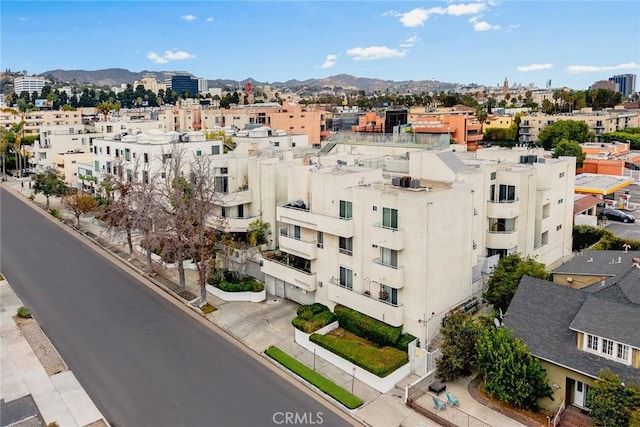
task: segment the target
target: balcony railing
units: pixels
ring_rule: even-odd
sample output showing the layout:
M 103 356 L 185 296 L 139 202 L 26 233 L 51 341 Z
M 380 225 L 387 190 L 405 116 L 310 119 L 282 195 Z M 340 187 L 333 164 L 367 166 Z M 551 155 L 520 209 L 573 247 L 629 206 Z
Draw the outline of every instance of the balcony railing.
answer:
M 328 288 L 328 296 L 330 300 L 351 308 L 393 326 L 401 326 L 404 322 L 404 309 L 402 304 L 391 304 L 386 301 L 379 299 L 377 293 L 370 295 L 352 289 L 341 285 L 335 280 L 329 280 L 330 284 Z
M 353 222 L 352 218 L 341 218 L 337 215 L 333 216 L 316 213 L 310 211 L 306 205 L 305 208 L 291 206 L 290 202 L 278 204 L 276 208 L 276 219 L 281 222 L 289 224 L 295 225 L 329 234 L 345 237 L 353 237 Z
M 263 257 L 262 272 L 275 278 L 282 280 L 287 283 L 292 284 L 308 291 L 316 291 L 316 273 L 313 273 L 309 270 L 304 270 L 289 264 L 285 261 L 277 258 L 269 258 L 268 255 Z
M 317 258 L 317 244 L 316 240 L 309 241 L 300 239 L 301 238 L 291 234 L 287 226 L 280 227 L 280 236 L 279 243 L 280 249 L 286 252 L 311 260 Z
M 372 226 L 375 228 L 371 234 L 371 244 L 395 250 L 400 250 L 404 249 L 405 231 L 401 228 L 397 228 L 386 226 L 381 223 L 377 223 Z
M 395 289 L 399 289 L 404 287 L 404 268 L 401 266 L 396 266 L 385 263 L 379 258 L 373 260 L 371 265 L 370 278 L 373 281 L 384 284 Z

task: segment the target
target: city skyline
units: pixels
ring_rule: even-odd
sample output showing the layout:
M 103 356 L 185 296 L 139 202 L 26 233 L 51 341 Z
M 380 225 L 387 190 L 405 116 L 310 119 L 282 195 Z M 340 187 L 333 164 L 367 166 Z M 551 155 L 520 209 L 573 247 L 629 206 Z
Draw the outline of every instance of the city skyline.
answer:
M 565 1 L 561 2 L 471 1 L 388 2 L 370 1 L 345 2 L 323 1 L 151 2 L 2 1 L 1 68 L 37 74 L 51 70 L 123 68 L 134 72 L 184 70 L 202 78 L 243 80 L 249 78 L 265 82 L 314 79 L 342 74 L 396 81 L 433 79 L 464 84 L 501 85 L 505 77 L 512 83 L 544 87 L 549 79 L 553 86 L 586 89 L 595 82 L 618 74 L 637 73 L 640 68 L 640 29 L 637 24 L 640 3 L 631 1 Z

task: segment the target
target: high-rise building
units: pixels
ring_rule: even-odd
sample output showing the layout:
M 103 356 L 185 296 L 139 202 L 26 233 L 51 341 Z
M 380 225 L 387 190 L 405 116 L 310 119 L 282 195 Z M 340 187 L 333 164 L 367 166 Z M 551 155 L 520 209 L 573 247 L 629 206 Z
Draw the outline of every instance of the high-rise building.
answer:
M 599 80 L 590 86 L 590 89 L 604 89 L 614 91 L 618 91 L 618 85 L 615 81 L 611 80 Z
M 612 81 L 618 84 L 618 91 L 625 97 L 629 96 L 635 92 L 636 78 L 636 74 L 624 74 L 620 75 L 615 75 L 607 80 Z
M 20 76 L 14 78 L 14 92 L 18 95 L 24 91 L 27 91 L 30 95 L 35 91 L 40 94 L 45 84 L 45 77 L 29 76 Z
M 190 97 L 195 97 L 198 93 L 198 79 L 195 79 L 187 75 L 174 75 L 171 79 L 171 89 L 177 93 L 180 97 L 185 91 L 189 93 Z

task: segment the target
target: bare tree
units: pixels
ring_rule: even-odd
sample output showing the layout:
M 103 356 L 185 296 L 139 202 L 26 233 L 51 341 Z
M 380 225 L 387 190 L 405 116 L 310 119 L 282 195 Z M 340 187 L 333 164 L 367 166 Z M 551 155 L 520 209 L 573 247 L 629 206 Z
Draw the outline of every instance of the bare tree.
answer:
M 96 208 L 97 204 L 94 198 L 88 194 L 82 193 L 77 194 L 70 194 L 63 196 L 61 203 L 64 207 L 72 212 L 76 218 L 77 226 L 80 227 L 80 216 L 90 212 Z
M 191 190 L 189 194 L 191 199 L 189 205 L 193 212 L 193 220 L 190 236 L 190 244 L 191 250 L 195 255 L 195 261 L 198 272 L 200 296 L 200 304 L 206 304 L 206 285 L 208 277 L 214 272 L 216 259 L 215 254 L 216 232 L 208 227 L 217 222 L 221 222 L 224 218 L 212 215 L 215 204 L 220 202 L 220 195 L 216 190 L 214 174 L 210 158 L 203 156 L 194 158 L 190 165 L 189 183 Z

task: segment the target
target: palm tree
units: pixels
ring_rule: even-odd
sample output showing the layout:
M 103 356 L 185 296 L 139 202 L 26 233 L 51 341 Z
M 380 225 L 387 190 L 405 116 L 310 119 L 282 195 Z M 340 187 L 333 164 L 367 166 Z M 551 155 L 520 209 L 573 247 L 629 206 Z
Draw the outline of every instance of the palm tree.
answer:
M 7 107 L 2 109 L 2 113 L 9 113 L 20 117 L 20 122 L 11 124 L 11 131 L 15 136 L 13 149 L 16 155 L 16 166 L 20 177 L 22 173 L 22 166 L 20 162 L 20 154 L 22 151 L 22 141 L 24 137 L 24 133 L 26 122 L 25 117 L 28 112 L 38 109 L 33 104 L 27 103 L 24 99 L 19 99 L 17 103 L 18 109 Z

